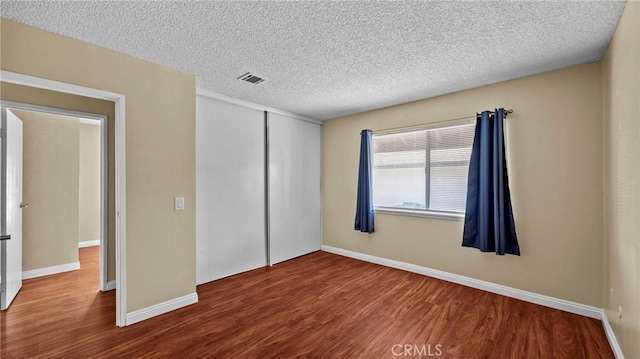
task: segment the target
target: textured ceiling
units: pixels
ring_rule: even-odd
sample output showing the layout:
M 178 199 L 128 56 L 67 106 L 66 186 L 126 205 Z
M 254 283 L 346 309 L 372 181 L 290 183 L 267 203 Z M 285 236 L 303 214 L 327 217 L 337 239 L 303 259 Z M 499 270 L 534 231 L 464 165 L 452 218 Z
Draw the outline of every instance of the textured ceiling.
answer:
M 624 7 L 624 1 L 451 2 L 341 2 L 333 1 L 289 2 L 230 2 L 168 1 L 138 2 L 106 1 L 4 1 L 0 4 L 3 17 L 185 71 L 197 75 L 197 87 L 221 94 L 318 119 L 327 119 L 439 95 L 601 59 L 606 49 Z M 265 78 L 266 82 L 256 85 L 235 79 L 246 72 Z

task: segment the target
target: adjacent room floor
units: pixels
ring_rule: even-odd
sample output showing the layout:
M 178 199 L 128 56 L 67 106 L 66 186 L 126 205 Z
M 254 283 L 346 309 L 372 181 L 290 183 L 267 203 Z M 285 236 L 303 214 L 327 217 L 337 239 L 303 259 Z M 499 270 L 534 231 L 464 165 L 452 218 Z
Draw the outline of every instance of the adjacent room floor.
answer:
M 372 264 L 323 252 L 318 252 L 279 264 L 271 268 L 263 268 L 198 286 L 199 303 L 122 329 L 115 326 L 115 292 L 100 293 L 98 289 L 98 246 L 80 249 L 81 270 L 24 281 L 22 290 L 8 311 L 1 313 L 1 358 L 52 357 L 66 358 L 167 357 L 194 358 L 395 358 L 404 356 L 460 358 L 614 358 L 600 321 L 415 274 Z

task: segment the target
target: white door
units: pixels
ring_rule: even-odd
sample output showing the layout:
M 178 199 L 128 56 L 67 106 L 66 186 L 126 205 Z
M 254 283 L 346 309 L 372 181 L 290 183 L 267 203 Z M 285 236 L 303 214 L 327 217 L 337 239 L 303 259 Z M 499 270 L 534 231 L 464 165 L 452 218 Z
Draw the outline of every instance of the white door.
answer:
M 270 264 L 274 264 L 316 251 L 321 249 L 321 149 L 322 129 L 320 125 L 277 114 L 269 113 L 269 222 Z
M 22 150 L 23 140 L 22 136 L 23 130 L 22 122 L 9 110 L 2 108 L 2 136 L 0 144 L 1 152 L 1 204 L 1 233 L 4 239 L 0 243 L 0 274 L 1 282 L 0 309 L 4 310 L 8 308 L 22 286 Z

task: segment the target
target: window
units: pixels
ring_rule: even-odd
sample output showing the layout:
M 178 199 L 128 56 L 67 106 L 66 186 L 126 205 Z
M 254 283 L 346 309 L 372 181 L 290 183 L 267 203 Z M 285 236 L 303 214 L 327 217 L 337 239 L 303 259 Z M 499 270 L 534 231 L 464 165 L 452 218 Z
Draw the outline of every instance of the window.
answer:
M 372 167 L 374 205 L 377 211 L 408 212 L 413 214 L 434 215 L 440 214 L 445 217 L 459 217 L 465 211 L 468 169 L 475 129 L 475 120 L 451 125 L 387 134 L 374 134 L 372 140 L 373 169 Z

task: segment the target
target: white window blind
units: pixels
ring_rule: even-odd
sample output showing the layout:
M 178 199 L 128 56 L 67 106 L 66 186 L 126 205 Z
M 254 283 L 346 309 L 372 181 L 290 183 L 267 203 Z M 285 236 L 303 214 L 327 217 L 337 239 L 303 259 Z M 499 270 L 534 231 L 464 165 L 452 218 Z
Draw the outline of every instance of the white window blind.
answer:
M 393 209 L 453 212 L 465 212 L 468 169 L 476 122 L 468 122 L 435 128 L 414 130 L 400 133 L 374 135 L 372 143 L 373 159 L 373 194 L 375 207 L 389 209 Z

